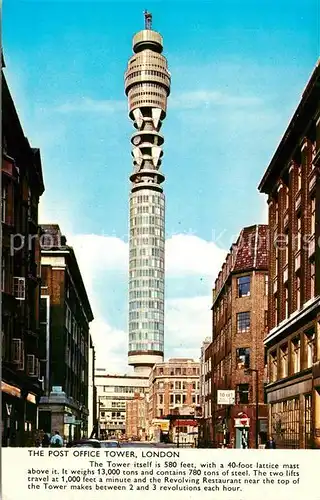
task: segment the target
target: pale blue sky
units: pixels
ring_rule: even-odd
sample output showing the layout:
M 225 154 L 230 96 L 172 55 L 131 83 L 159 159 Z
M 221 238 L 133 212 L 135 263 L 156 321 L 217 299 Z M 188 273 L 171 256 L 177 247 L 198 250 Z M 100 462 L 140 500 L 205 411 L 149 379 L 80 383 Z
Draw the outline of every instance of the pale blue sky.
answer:
M 167 237 L 190 233 L 199 237 L 198 243 L 215 241 L 220 248 L 227 249 L 242 226 L 264 221 L 265 201 L 257 190 L 257 186 L 295 108 L 319 55 L 319 2 L 314 0 L 175 1 L 121 2 L 3 0 L 3 45 L 6 64 L 6 76 L 25 130 L 33 146 L 41 149 L 46 190 L 42 203 L 42 212 L 47 220 L 60 223 L 62 231 L 75 235 L 93 234 L 127 241 L 129 174 L 131 170 L 130 135 L 133 129 L 127 115 L 123 84 L 123 76 L 131 50 L 132 35 L 143 27 L 143 9 L 153 12 L 153 26 L 164 36 L 164 50 L 172 76 L 172 92 L 169 98 L 167 119 L 162 129 L 165 137 L 163 167 L 167 203 L 166 224 Z M 122 269 L 103 269 L 85 277 L 91 279 L 98 320 L 126 333 L 126 261 Z M 208 271 L 206 280 L 200 270 L 167 275 L 167 299 L 178 300 L 209 296 L 218 261 Z M 195 247 L 191 261 L 201 258 Z M 172 248 L 172 259 L 179 263 L 179 257 Z M 200 338 L 210 335 L 210 331 L 197 333 Z

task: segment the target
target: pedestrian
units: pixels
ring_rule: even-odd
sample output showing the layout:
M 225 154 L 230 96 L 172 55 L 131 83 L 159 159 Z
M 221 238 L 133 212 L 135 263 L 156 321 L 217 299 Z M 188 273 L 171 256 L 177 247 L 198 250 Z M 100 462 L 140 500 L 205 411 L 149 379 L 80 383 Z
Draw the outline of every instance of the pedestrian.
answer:
M 48 434 L 46 433 L 44 433 L 42 440 L 42 447 L 49 447 L 50 443 L 50 438 Z
M 269 438 L 266 444 L 265 448 L 268 449 L 276 449 L 276 445 L 275 441 L 272 436 L 269 436 Z
M 52 437 L 50 441 L 51 447 L 62 447 L 63 445 L 63 440 L 59 433 L 59 431 L 55 431 L 55 433 Z

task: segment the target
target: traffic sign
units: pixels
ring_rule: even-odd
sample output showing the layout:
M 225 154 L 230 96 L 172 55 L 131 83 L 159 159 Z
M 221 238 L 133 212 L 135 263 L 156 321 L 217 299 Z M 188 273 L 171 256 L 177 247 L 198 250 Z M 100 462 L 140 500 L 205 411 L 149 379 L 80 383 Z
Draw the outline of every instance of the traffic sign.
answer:
M 220 405 L 231 405 L 235 404 L 235 390 L 218 390 L 217 393 L 217 404 Z
M 246 417 L 242 417 L 240 418 L 236 418 L 234 419 L 234 423 L 235 427 L 250 427 L 250 418 Z

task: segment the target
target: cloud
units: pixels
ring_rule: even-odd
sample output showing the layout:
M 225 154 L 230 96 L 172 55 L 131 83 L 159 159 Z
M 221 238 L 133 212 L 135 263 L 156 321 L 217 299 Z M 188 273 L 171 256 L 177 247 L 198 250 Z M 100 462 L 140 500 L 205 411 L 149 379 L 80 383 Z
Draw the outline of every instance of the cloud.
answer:
M 261 196 L 262 206 L 260 218 L 262 220 L 258 223 L 264 224 L 268 224 L 268 207 L 267 198 L 266 194 Z
M 185 276 L 192 274 L 211 277 L 216 275 L 225 255 L 225 251 L 217 246 L 214 242 L 206 241 L 194 235 L 183 234 L 179 234 L 173 236 L 166 241 L 166 273 L 168 277 Z
M 200 107 L 222 106 L 241 107 L 251 107 L 259 105 L 262 103 L 261 99 L 252 96 L 234 95 L 229 95 L 219 91 L 213 90 L 196 90 L 194 91 L 180 92 L 170 98 L 170 109 L 196 109 Z M 113 113 L 119 111 L 125 111 L 127 107 L 127 103 L 125 99 L 121 100 L 101 100 L 84 97 L 77 101 L 72 101 L 57 105 L 53 110 L 60 113 Z
M 202 342 L 207 336 L 211 336 L 211 308 L 212 304 L 211 295 L 203 296 L 188 298 L 177 298 L 168 300 L 166 304 L 165 317 L 165 349 L 167 357 L 191 357 L 198 360 L 200 354 L 200 349 Z
M 127 364 L 127 335 L 125 331 L 114 328 L 101 318 L 98 318 L 93 321 L 90 328 L 95 347 L 96 361 L 96 368 L 107 368 L 109 374 L 123 374 L 128 372 L 129 368 Z
M 213 281 L 225 256 L 225 252 L 215 244 L 192 235 L 178 234 L 168 239 L 166 243 L 166 285 L 171 295 L 173 288 L 171 281 L 178 277 L 183 286 L 178 292 L 179 296 L 170 296 L 166 301 L 165 310 L 165 357 L 189 357 L 198 358 L 202 340 L 211 333 L 210 309 L 211 305 L 211 289 Z M 123 371 L 127 365 L 127 299 L 128 243 L 117 237 L 92 234 L 82 235 L 67 235 L 67 240 L 74 248 L 93 311 L 95 319 L 92 323 L 91 330 L 97 354 L 97 367 L 105 368 L 110 372 Z M 193 277 L 205 278 L 207 287 L 204 295 L 188 297 L 183 294 L 183 289 L 189 290 Z
M 74 102 L 70 101 L 59 105 L 54 108 L 55 112 L 66 113 L 113 113 L 118 111 L 122 111 L 126 110 L 127 104 L 125 100 L 96 100 L 89 98 L 84 97 L 78 101 Z
M 225 255 L 225 250 L 221 249 L 213 242 L 206 241 L 196 236 L 187 234 L 176 234 L 166 240 L 166 276 L 171 277 L 194 275 L 214 276 L 218 272 Z M 90 234 L 80 235 L 69 235 L 68 240 L 75 248 L 78 256 L 83 263 L 86 269 L 90 268 L 90 273 L 103 270 L 122 271 L 126 271 L 128 267 L 129 247 L 128 243 L 117 237 L 113 236 Z
M 170 98 L 170 108 L 175 109 L 175 108 L 182 109 L 195 109 L 201 107 L 221 106 L 244 107 L 253 107 L 262 104 L 262 100 L 253 96 L 235 95 L 231 95 L 215 90 L 196 90 L 194 91 L 182 92 Z

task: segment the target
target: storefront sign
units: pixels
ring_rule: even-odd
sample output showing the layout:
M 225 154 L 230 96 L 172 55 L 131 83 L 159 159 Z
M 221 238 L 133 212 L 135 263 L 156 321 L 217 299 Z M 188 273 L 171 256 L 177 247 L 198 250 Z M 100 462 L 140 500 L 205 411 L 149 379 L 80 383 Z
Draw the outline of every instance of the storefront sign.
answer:
M 55 393 L 61 393 L 62 391 L 62 387 L 60 386 L 53 386 L 52 388 L 52 392 Z
M 250 425 L 250 418 L 246 418 L 248 417 L 244 418 L 236 418 L 234 419 L 235 423 L 235 427 L 249 427 Z
M 31 403 L 36 404 L 36 396 L 34 394 L 30 393 L 29 392 L 26 398 L 27 401 Z
M 182 419 L 174 421 L 174 425 L 177 426 L 191 426 L 195 427 L 199 424 L 197 424 L 197 421 L 193 420 L 180 420 Z
M 218 390 L 217 393 L 217 404 L 220 405 L 231 405 L 235 404 L 235 390 Z
M 64 418 L 64 423 L 67 424 L 74 424 L 75 422 L 75 416 L 73 415 L 65 415 Z
M 12 396 L 20 398 L 21 396 L 21 390 L 18 388 L 14 386 L 10 385 L 3 381 L 1 381 L 1 390 L 6 393 Z
M 160 428 L 163 432 L 167 432 L 169 431 L 170 421 L 165 419 L 155 419 L 152 421 L 152 425 L 155 427 L 160 427 Z

